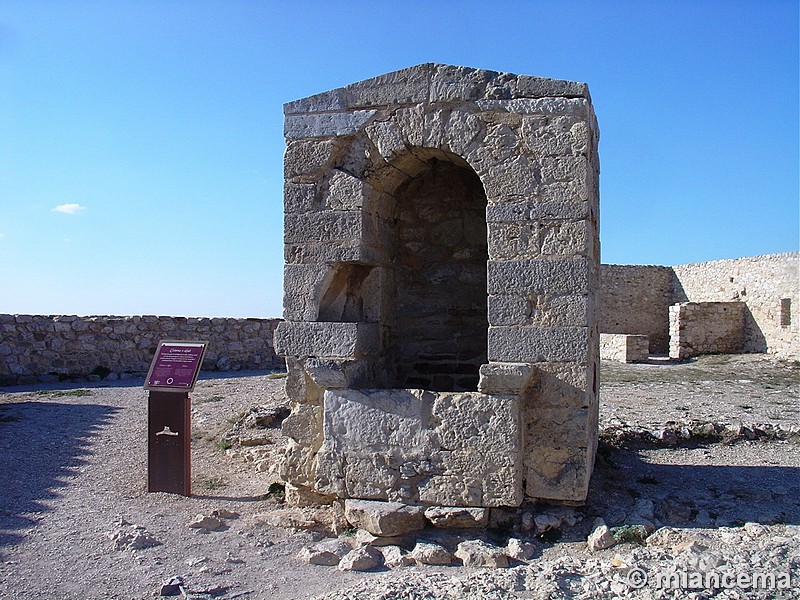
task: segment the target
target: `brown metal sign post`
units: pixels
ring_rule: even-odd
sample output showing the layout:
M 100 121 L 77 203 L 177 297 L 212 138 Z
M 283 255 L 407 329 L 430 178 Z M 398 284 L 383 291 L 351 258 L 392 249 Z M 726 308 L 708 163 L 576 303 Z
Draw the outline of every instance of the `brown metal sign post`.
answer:
M 204 341 L 165 341 L 160 342 L 150 367 L 144 386 L 149 392 L 148 403 L 148 492 L 162 491 L 191 496 L 191 401 L 189 394 L 194 388 L 208 343 Z

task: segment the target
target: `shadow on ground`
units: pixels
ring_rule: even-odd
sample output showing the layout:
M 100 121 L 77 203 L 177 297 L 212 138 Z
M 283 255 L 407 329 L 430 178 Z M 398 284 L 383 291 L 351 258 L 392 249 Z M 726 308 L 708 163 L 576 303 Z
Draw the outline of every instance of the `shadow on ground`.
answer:
M 636 511 L 637 501 L 653 501 L 654 518 L 665 525 L 685 527 L 702 527 L 739 526 L 747 522 L 770 524 L 782 523 L 800 525 L 800 467 L 763 464 L 770 456 L 779 457 L 782 447 L 772 441 L 740 448 L 742 463 L 750 453 L 757 453 L 760 464 L 746 465 L 721 464 L 716 454 L 730 448 L 718 445 L 685 449 L 693 464 L 667 464 L 659 459 L 659 452 L 676 452 L 672 450 L 622 448 L 601 444 L 586 506 L 593 514 L 604 517 L 608 525 L 618 525 Z
M 110 406 L 87 404 L 74 404 L 44 401 L 0 404 L 0 493 L 0 557 L 3 548 L 21 542 L 26 530 L 35 527 L 43 514 L 52 510 L 47 501 L 59 498 L 61 488 L 74 484 L 74 479 L 92 452 L 92 439 L 98 429 L 108 422 L 119 409 Z

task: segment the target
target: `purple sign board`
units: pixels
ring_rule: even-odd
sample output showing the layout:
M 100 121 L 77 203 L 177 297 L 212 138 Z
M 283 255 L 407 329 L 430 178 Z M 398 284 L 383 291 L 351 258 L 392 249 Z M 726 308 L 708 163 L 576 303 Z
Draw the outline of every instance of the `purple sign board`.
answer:
M 145 389 L 155 391 L 193 391 L 208 343 L 204 341 L 161 341 L 152 362 L 144 385 Z

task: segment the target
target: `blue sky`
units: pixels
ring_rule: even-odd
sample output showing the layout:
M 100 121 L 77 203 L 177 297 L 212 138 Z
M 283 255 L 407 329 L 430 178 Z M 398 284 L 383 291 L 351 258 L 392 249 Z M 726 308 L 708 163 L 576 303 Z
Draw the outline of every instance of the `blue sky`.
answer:
M 279 316 L 281 311 L 282 235 L 282 103 L 422 62 L 436 62 L 588 82 L 600 128 L 602 262 L 665 265 L 798 250 L 798 7 L 795 1 L 449 1 L 290 2 L 264 1 L 47 2 L 3 0 L 0 11 L 0 313 L 161 314 L 205 316 Z

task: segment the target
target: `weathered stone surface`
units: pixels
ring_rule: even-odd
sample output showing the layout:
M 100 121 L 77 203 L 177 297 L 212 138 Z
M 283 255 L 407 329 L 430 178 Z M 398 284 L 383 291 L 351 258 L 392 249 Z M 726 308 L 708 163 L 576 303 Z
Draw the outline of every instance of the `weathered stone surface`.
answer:
M 369 546 L 364 546 L 352 550 L 342 557 L 338 565 L 338 569 L 344 571 L 367 571 L 380 566 L 383 560 L 383 556 L 379 550 Z
M 407 541 L 408 536 L 404 535 L 394 536 L 381 536 L 375 535 L 364 529 L 358 529 L 354 537 L 355 541 L 357 545 L 367 545 L 376 547 L 393 546 L 397 546 L 403 544 Z
M 434 393 L 415 390 L 343 391 L 325 391 L 324 441 L 318 456 L 317 475 L 320 489 L 339 496 L 399 500 L 453 506 L 483 506 L 516 505 L 521 501 L 521 482 L 517 479 L 519 452 L 517 401 L 514 396 L 490 396 L 474 393 Z
M 586 327 L 490 327 L 488 340 L 490 361 L 505 362 L 562 362 L 567 361 L 584 362 L 587 358 L 586 351 L 588 340 L 588 332 Z
M 211 531 L 221 528 L 223 526 L 223 522 L 219 518 L 209 515 L 198 514 L 187 526 L 191 528 L 205 529 Z
M 383 563 L 385 567 L 392 569 L 408 566 L 412 566 L 415 562 L 411 555 L 402 548 L 395 545 L 392 545 L 380 548 L 380 551 L 383 555 Z
M 331 503 L 333 499 L 332 497 L 320 494 L 306 486 L 296 486 L 290 483 L 285 483 L 285 500 L 288 505 L 294 507 L 300 507 L 326 505 Z
M 361 528 L 376 536 L 392 537 L 401 535 L 424 528 L 425 522 L 422 507 L 410 506 L 395 502 L 383 502 L 366 500 L 346 499 L 345 504 L 345 517 L 355 527 Z
M 501 568 L 508 567 L 508 558 L 503 549 L 480 540 L 467 540 L 458 544 L 458 546 L 455 552 L 455 556 L 460 559 L 465 567 L 496 568 Z
M 481 365 L 480 372 L 480 377 L 479 390 L 484 393 L 518 393 L 528 382 L 534 369 L 530 364 L 524 363 L 507 363 L 497 362 Z
M 350 357 L 375 354 L 379 351 L 380 339 L 379 325 L 373 323 L 293 322 L 285 321 L 279 325 L 275 332 L 274 343 L 279 354 L 297 356 Z
M 284 136 L 288 139 L 325 138 L 330 137 L 351 135 L 359 131 L 375 113 L 374 109 L 367 111 L 360 111 L 336 113 L 330 113 L 311 115 L 287 115 L 284 124 Z
M 436 543 L 423 540 L 419 540 L 411 552 L 411 556 L 418 564 L 437 565 L 450 565 L 453 561 L 453 555 L 444 547 Z
M 327 168 L 331 166 L 339 150 L 337 143 L 333 140 L 300 140 L 288 143 L 284 156 L 284 176 L 287 181 L 298 183 L 313 183 Z
M 609 548 L 615 545 L 616 541 L 611 531 L 602 519 L 597 519 L 595 522 L 594 527 L 587 540 L 587 544 L 590 551 L 596 551 Z
M 591 455 L 589 448 L 552 447 L 533 445 L 526 449 L 526 492 L 530 497 L 546 499 L 553 499 L 583 501 L 588 490 L 589 478 L 591 471 L 587 457 Z
M 586 289 L 588 282 L 588 262 L 583 259 L 562 260 L 558 259 L 535 259 L 528 260 L 490 261 L 487 266 L 488 272 L 488 278 L 487 285 L 489 294 L 517 293 L 534 294 L 570 294 L 577 290 Z
M 517 538 L 509 538 L 505 550 L 505 554 L 510 558 L 520 561 L 527 561 L 532 559 L 538 552 L 538 547 L 533 543 L 524 541 Z
M 328 539 L 317 543 L 310 547 L 303 548 L 298 554 L 297 558 L 302 561 L 315 565 L 332 566 L 338 565 L 341 559 L 352 551 L 352 546 L 344 540 L 338 539 Z
M 434 525 L 441 528 L 481 528 L 487 525 L 489 517 L 489 510 L 484 508 L 462 507 L 443 507 L 438 506 L 426 508 L 424 513 L 426 518 Z
M 284 294 L 283 301 L 284 319 L 291 321 L 314 321 L 318 319 L 320 301 L 333 270 L 329 265 L 305 264 L 285 264 L 284 269 Z
M 649 357 L 649 338 L 645 335 L 611 334 L 606 334 L 600 333 L 600 356 L 602 360 L 607 360 L 626 363 L 646 362 Z

